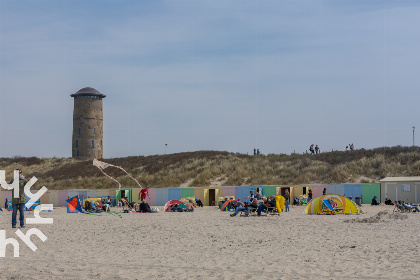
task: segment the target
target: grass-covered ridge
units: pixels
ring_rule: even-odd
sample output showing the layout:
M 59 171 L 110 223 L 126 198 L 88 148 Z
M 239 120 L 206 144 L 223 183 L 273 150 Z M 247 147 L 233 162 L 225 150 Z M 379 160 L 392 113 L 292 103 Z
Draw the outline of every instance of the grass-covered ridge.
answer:
M 168 187 L 191 186 L 201 187 L 213 185 L 235 186 L 246 185 L 278 185 L 336 183 L 360 183 L 377 182 L 381 179 L 388 176 L 420 176 L 420 147 L 396 147 L 379 148 L 368 150 L 342 151 L 328 152 L 316 155 L 304 155 L 294 154 L 290 155 L 276 154 L 253 156 L 215 151 L 198 151 L 164 155 L 142 156 L 134 156 L 123 158 L 103 159 L 108 163 L 121 166 L 125 169 L 143 185 L 149 185 L 153 187 Z M 69 158 L 34 158 L 15 157 L 13 158 L 0 158 L 0 170 L 6 170 L 7 180 L 12 177 L 13 170 L 20 167 L 26 176 L 35 176 L 39 179 L 33 188 L 39 188 L 44 185 L 49 189 L 116 188 L 116 183 L 108 179 L 93 165 L 91 160 L 82 161 Z M 104 170 L 109 174 L 121 182 L 124 187 L 136 187 L 133 181 L 119 169 L 111 167 Z

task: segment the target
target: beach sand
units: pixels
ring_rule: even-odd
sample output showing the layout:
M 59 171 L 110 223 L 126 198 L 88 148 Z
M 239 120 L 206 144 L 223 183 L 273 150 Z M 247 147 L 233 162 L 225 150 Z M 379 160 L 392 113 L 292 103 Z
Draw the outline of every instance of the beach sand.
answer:
M 31 239 L 38 248 L 34 253 L 21 241 L 20 258 L 13 258 L 12 245 L 7 246 L 6 258 L 0 258 L 0 279 L 233 279 L 420 279 L 420 213 L 392 214 L 392 206 L 365 206 L 361 207 L 366 213 L 362 215 L 343 215 L 327 216 L 303 214 L 304 206 L 291 207 L 291 211 L 278 216 L 246 217 L 230 217 L 229 212 L 222 212 L 214 207 L 199 208 L 194 213 L 167 213 L 161 212 L 153 214 L 122 214 L 122 218 L 108 214 L 97 216 L 82 214 L 67 214 L 65 208 L 56 208 L 50 213 L 41 213 L 41 217 L 54 217 L 53 225 L 27 225 L 23 232 L 33 227 L 41 230 L 48 238 L 44 243 L 33 235 Z M 0 212 L 0 229 L 5 229 L 7 238 L 16 236 L 11 227 L 11 212 Z M 33 217 L 33 212 L 26 212 L 26 218 Z M 383 210 L 391 214 L 376 215 Z

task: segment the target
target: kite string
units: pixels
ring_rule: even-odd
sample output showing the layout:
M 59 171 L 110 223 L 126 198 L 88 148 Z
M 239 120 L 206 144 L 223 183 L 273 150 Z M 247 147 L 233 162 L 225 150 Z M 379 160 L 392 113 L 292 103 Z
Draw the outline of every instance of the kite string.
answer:
M 113 180 L 118 183 L 119 187 L 119 191 L 121 189 L 121 185 L 120 182 L 115 179 L 107 174 L 101 169 L 103 168 L 98 167 L 101 172 L 107 177 Z
M 122 170 L 132 179 L 138 184 L 141 189 L 142 187 L 136 179 L 131 176 L 128 172 L 121 167 L 117 166 L 113 166 L 117 168 L 118 168 Z M 110 165 L 112 166 L 114 165 Z
M 130 175 L 126 170 L 119 166 L 111 165 L 113 164 L 106 164 L 104 168 L 103 168 L 99 165 L 96 165 L 94 159 L 94 165 L 98 167 L 105 176 L 113 180 L 118 183 L 119 187 L 119 191 L 121 189 L 121 185 L 120 182 L 115 179 L 104 172 L 103 169 L 107 167 L 110 166 L 112 166 L 120 169 L 126 173 L 129 177 L 135 181 L 140 188 L 142 188 L 142 187 L 137 180 Z M 96 162 L 102 163 L 100 162 L 96 160 Z

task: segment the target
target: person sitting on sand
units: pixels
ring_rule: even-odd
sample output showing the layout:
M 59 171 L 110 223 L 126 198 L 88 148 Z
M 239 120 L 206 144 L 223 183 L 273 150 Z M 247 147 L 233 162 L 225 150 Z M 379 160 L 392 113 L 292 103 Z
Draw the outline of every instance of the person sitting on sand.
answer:
M 372 205 L 379 205 L 378 201 L 377 200 L 377 196 L 374 196 L 372 200 L 371 206 Z
M 149 205 L 144 198 L 141 203 L 139 205 L 139 212 L 149 213 L 153 212 L 152 211 Z
M 171 211 L 174 212 L 183 212 L 183 209 L 180 208 L 178 204 L 173 204 L 175 205 L 172 205 Z
M 201 200 L 200 199 L 196 199 L 196 203 L 198 207 L 203 207 L 203 204 Z
M 189 201 L 186 205 L 186 212 L 190 212 L 194 211 L 193 205 L 190 199 Z
M 386 204 L 384 205 L 394 205 L 390 199 L 388 198 L 386 198 L 384 203 Z

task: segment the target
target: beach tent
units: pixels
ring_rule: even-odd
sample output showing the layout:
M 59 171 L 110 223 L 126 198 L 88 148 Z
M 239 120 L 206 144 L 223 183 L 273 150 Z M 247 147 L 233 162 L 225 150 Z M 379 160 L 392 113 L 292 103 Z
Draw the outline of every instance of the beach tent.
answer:
M 82 213 L 82 209 L 79 201 L 77 196 L 75 196 L 71 198 L 67 200 L 66 199 L 67 205 L 67 213 Z
M 92 202 L 90 203 L 94 205 L 91 205 L 94 207 L 95 204 L 99 202 L 101 205 L 102 203 L 101 198 L 87 198 L 83 200 L 83 204 L 84 206 L 86 201 Z
M 306 214 L 323 214 L 327 211 L 322 210 L 326 208 L 322 200 L 329 200 L 334 208 L 340 208 L 344 210 L 337 212 L 337 214 L 358 214 L 362 212 L 359 206 L 352 201 L 343 196 L 335 194 L 328 194 L 326 195 L 322 195 L 315 198 L 310 202 L 307 205 L 304 212 Z
M 38 200 L 39 201 L 35 201 L 29 208 L 25 206 L 25 211 L 34 211 L 35 208 L 39 205 L 40 205 L 40 201 Z M 30 198 L 25 194 L 26 203 L 27 202 L 31 201 L 30 200 Z
M 13 211 L 12 202 L 11 200 L 8 200 L 8 206 L 7 210 L 9 211 Z
M 228 206 L 229 203 L 237 200 L 233 199 L 230 199 L 230 200 L 225 201 L 221 206 L 220 208 L 222 212 L 223 211 L 227 210 Z
M 178 200 L 171 200 L 167 202 L 164 206 L 164 211 L 166 212 L 169 207 L 170 206 L 174 204 L 185 205 L 185 202 Z

